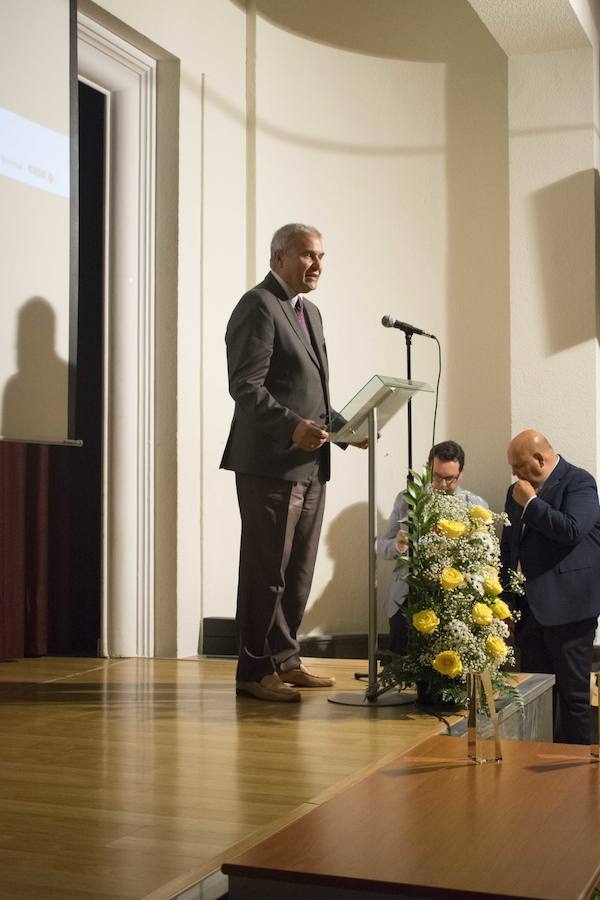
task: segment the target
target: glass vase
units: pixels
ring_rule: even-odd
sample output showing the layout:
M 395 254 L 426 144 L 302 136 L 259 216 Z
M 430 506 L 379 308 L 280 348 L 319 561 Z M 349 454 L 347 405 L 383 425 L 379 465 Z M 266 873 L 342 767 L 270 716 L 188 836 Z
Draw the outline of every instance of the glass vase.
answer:
M 491 681 L 490 672 L 467 673 L 467 690 L 469 699 L 467 736 L 468 748 L 468 758 L 476 764 L 499 763 L 502 759 L 502 755 L 498 719 Z

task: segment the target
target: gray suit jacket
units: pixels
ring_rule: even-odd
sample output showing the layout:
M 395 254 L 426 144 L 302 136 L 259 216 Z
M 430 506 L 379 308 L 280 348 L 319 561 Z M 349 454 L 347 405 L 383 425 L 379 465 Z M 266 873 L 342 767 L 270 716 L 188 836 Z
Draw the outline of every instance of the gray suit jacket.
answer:
M 294 447 L 290 440 L 299 420 L 310 419 L 329 431 L 339 427 L 339 415 L 330 408 L 327 357 L 320 312 L 312 302 L 305 300 L 305 315 L 312 340 L 311 345 L 306 341 L 294 311 L 278 281 L 269 273 L 263 281 L 244 295 L 234 309 L 226 330 L 226 338 L 230 393 L 236 404 L 229 436 L 220 467 L 242 473 L 299 481 L 311 477 L 316 460 L 319 464 L 321 480 L 328 480 L 330 473 L 330 446 L 327 442 L 320 451 L 308 452 Z

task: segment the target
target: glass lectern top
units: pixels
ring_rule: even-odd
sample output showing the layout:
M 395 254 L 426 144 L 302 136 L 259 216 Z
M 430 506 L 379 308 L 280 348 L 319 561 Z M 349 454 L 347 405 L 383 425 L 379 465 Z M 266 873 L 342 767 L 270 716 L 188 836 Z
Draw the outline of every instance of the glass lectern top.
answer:
M 359 443 L 368 437 L 368 428 L 369 412 L 373 409 L 377 409 L 377 427 L 379 432 L 393 416 L 418 392 L 433 392 L 432 387 L 427 383 L 384 376 L 374 375 L 339 412 L 346 422 L 337 432 L 330 433 L 329 439 L 333 442 Z

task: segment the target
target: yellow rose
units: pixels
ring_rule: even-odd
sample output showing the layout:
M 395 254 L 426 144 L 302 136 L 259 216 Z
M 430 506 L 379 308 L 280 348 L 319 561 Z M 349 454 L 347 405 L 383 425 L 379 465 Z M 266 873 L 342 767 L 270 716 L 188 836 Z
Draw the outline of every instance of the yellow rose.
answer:
M 501 594 L 503 589 L 497 576 L 486 576 L 482 582 L 485 593 L 489 596 L 496 597 Z
M 493 521 L 493 517 L 490 511 L 481 505 L 475 505 L 470 508 L 469 513 L 470 518 L 477 523 L 488 524 Z
M 500 599 L 496 599 L 492 606 L 492 612 L 495 618 L 499 619 L 503 619 L 512 618 L 512 614 L 510 609 L 504 601 Z
M 471 615 L 474 622 L 479 625 L 488 625 L 491 623 L 493 616 L 492 611 L 488 605 L 482 602 L 478 602 L 473 605 L 471 612 Z
M 454 568 L 448 567 L 443 569 L 440 579 L 441 586 L 445 590 L 453 590 L 462 587 L 464 584 L 464 578 L 460 571 Z
M 420 632 L 426 634 L 430 634 L 434 632 L 439 624 L 439 618 L 433 610 L 427 609 L 416 613 L 412 617 L 412 623 L 414 628 Z
M 466 529 L 466 525 L 464 523 L 452 520 L 444 519 L 440 519 L 437 524 L 438 529 L 447 537 L 452 538 L 457 538 L 463 535 Z
M 486 639 L 485 648 L 487 653 L 494 658 L 502 658 L 506 656 L 508 649 L 503 639 L 497 636 L 490 636 Z
M 462 663 L 458 654 L 454 651 L 449 650 L 438 653 L 433 662 L 433 668 L 441 674 L 446 675 L 451 678 L 457 677 L 462 671 Z

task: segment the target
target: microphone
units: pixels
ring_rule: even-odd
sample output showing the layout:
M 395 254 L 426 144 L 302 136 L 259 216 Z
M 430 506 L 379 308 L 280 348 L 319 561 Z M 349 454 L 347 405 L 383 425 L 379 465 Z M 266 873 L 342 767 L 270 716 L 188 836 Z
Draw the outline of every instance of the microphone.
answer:
M 435 339 L 435 335 L 429 333 L 417 327 L 396 319 L 390 315 L 385 315 L 382 317 L 381 324 L 387 328 L 397 328 L 410 335 L 416 334 Z

